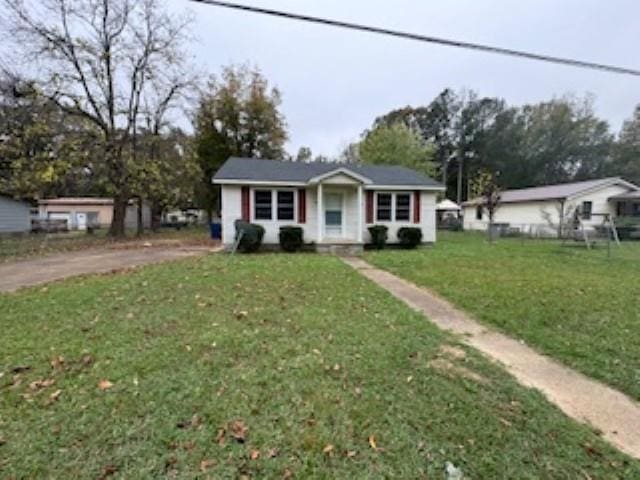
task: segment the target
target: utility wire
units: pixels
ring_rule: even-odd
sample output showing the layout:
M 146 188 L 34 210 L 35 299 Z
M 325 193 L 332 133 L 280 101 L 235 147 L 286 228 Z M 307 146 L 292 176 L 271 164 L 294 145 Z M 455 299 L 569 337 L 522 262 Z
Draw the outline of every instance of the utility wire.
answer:
M 632 75 L 640 77 L 640 70 L 567 58 L 546 55 L 511 49 L 436 37 L 354 23 L 331 19 L 251 6 L 216 0 L 189 0 L 195 3 L 199 3 L 219 7 L 288 19 L 378 34 L 453 47 L 467 49 L 552 63 L 581 68 L 603 71 L 611 73 Z

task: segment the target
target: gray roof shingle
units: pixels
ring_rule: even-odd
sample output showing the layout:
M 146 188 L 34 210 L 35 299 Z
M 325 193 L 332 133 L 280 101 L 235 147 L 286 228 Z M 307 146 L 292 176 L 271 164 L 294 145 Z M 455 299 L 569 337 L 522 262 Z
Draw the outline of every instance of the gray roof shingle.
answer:
M 383 185 L 394 186 L 399 185 L 442 188 L 440 183 L 414 170 L 400 166 L 389 166 L 312 162 L 308 163 L 246 158 L 230 157 L 213 177 L 213 181 L 237 180 L 306 183 L 311 179 L 317 176 L 340 168 L 344 168 L 371 180 L 374 185 Z
M 590 189 L 617 183 L 623 184 L 633 188 L 632 185 L 618 177 L 608 177 L 608 178 L 552 185 L 512 190 L 505 190 L 500 193 L 500 199 L 501 203 L 515 203 L 520 202 L 565 199 L 586 191 Z M 482 198 L 475 198 L 463 203 L 463 206 L 467 206 L 476 205 L 482 203 Z

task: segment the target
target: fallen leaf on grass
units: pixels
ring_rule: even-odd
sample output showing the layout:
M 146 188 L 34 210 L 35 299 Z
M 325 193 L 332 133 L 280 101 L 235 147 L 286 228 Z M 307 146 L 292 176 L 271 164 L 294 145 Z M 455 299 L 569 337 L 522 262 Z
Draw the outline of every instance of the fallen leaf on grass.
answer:
M 244 443 L 246 439 L 246 435 L 248 431 L 248 429 L 243 421 L 239 420 L 231 423 L 229 427 L 230 434 L 234 439 L 240 443 Z
M 226 430 L 225 428 L 219 428 L 217 434 L 216 438 L 216 442 L 220 445 L 223 445 L 224 443 L 225 438 Z
M 113 475 L 118 472 L 118 467 L 117 467 L 113 465 L 108 465 L 103 468 L 101 475 L 97 478 L 100 480 L 104 480 L 108 477 Z
M 325 446 L 323 450 L 323 453 L 327 455 L 331 455 L 334 449 L 334 446 L 331 444 L 329 444 Z
M 357 452 L 355 451 L 347 451 L 346 455 L 348 459 L 349 458 L 354 458 L 357 454 Z
M 183 429 L 192 428 L 196 428 L 201 425 L 202 421 L 200 417 L 196 414 L 194 414 L 190 419 L 181 421 L 176 424 L 177 427 Z
M 105 391 L 113 387 L 113 383 L 106 379 L 103 379 L 98 382 L 98 387 L 100 390 Z
M 250 456 L 251 460 L 257 460 L 260 456 L 260 451 L 256 449 L 255 449 L 251 451 Z
M 62 392 L 62 390 L 60 389 L 58 389 L 50 395 L 48 399 L 45 403 L 45 405 L 49 405 L 57 401 L 59 398 Z
M 42 379 L 44 380 L 39 380 L 32 382 L 29 384 L 29 388 L 34 391 L 37 391 L 48 387 L 54 384 L 55 383 L 55 379 Z
M 273 458 L 277 457 L 279 453 L 278 449 L 274 448 L 273 448 L 269 450 L 268 455 L 269 458 Z
M 371 435 L 370 437 L 369 435 L 368 441 L 370 446 L 373 450 L 378 451 L 382 449 L 379 449 L 376 442 L 375 435 Z
M 200 471 L 204 473 L 211 467 L 215 465 L 215 460 L 209 459 L 202 459 L 200 463 Z
M 64 357 L 63 357 L 59 355 L 54 357 L 50 360 L 50 364 L 53 369 L 56 370 L 63 368 L 65 361 Z

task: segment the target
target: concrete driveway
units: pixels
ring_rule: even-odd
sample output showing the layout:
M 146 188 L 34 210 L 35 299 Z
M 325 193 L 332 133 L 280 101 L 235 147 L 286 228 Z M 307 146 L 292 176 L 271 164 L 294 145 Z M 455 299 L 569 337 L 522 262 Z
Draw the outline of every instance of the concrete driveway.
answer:
M 94 273 L 103 273 L 121 269 L 200 255 L 218 250 L 214 248 L 194 246 L 171 246 L 167 247 L 155 247 L 128 249 L 97 249 L 71 252 L 38 258 L 19 261 L 0 265 L 0 292 L 12 292 L 24 287 L 38 285 L 79 275 Z

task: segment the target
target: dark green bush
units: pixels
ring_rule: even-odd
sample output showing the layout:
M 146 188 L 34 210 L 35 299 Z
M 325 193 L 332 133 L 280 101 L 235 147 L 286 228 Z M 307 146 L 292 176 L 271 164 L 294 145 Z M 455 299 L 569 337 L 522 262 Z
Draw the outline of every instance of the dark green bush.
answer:
M 397 235 L 400 245 L 405 248 L 414 248 L 421 243 L 422 239 L 422 231 L 420 228 L 412 227 L 403 227 L 398 230 Z
M 248 223 L 243 221 L 235 221 L 236 237 L 236 241 L 242 232 L 242 237 L 238 246 L 239 250 L 245 253 L 249 253 L 257 251 L 260 247 L 264 236 L 265 230 L 261 225 Z
M 280 228 L 279 239 L 280 245 L 282 249 L 288 252 L 293 252 L 297 251 L 301 249 L 304 242 L 303 239 L 303 230 L 301 227 L 291 226 L 284 226 Z
M 371 242 L 373 246 L 377 249 L 382 249 L 385 245 L 387 240 L 388 234 L 388 227 L 383 225 L 374 225 L 367 228 L 371 236 Z

